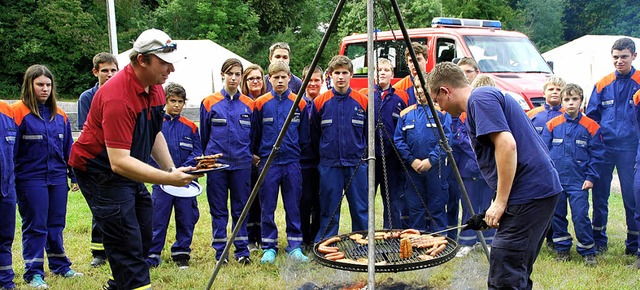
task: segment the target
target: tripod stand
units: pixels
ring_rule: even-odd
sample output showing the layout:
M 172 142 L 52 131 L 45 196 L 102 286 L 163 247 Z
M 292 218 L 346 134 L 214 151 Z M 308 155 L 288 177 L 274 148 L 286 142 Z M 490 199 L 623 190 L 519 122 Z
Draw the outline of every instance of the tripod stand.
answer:
M 271 164 L 283 140 L 294 115 L 295 111 L 310 80 L 312 74 L 308 74 L 303 81 L 302 86 L 282 128 L 253 189 L 232 233 L 228 238 L 223 252 L 221 256 L 226 257 L 239 230 L 238 226 L 244 221 Z M 369 197 L 369 217 L 368 221 L 369 233 L 368 237 L 369 241 L 368 253 L 370 257 L 375 255 L 374 237 L 375 225 L 375 205 L 374 201 L 375 193 L 374 181 L 375 171 L 375 138 L 370 137 L 368 141 L 368 155 L 366 159 L 368 163 L 369 187 L 368 191 Z M 336 29 L 338 19 L 345 4 L 346 0 L 339 0 L 326 32 L 314 57 L 310 67 L 315 68 L 332 32 Z M 415 68 L 421 67 L 418 62 L 396 0 L 390 0 Z M 367 47 L 369 64 L 374 63 L 373 48 L 373 0 L 368 0 L 367 5 L 368 40 Z M 450 162 L 466 204 L 470 210 L 471 214 L 475 214 L 458 169 L 455 162 Z M 440 137 L 441 146 L 447 154 L 449 160 L 453 161 L 453 155 L 439 118 L 434 118 Z M 374 282 L 375 265 L 373 259 L 369 259 L 368 264 L 369 277 L 368 281 L 369 289 L 374 289 Z M 217 262 L 206 289 L 210 289 L 223 263 L 222 259 Z M 369 99 L 372 100 L 373 88 L 374 70 L 369 70 L 368 75 Z M 432 116 L 438 116 L 434 104 L 427 93 L 426 96 Z M 369 120 L 374 119 L 375 105 L 371 100 L 368 104 Z M 485 240 L 481 232 L 477 231 L 478 237 L 484 248 L 488 258 L 488 252 Z M 375 136 L 374 122 L 368 122 L 368 136 Z M 418 77 L 421 84 L 427 84 L 423 74 L 418 72 Z

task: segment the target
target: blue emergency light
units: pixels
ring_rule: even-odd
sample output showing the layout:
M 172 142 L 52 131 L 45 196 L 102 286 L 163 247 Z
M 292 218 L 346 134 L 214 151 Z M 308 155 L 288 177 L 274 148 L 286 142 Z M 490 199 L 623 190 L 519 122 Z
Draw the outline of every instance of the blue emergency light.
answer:
M 437 26 L 446 27 L 467 27 L 486 28 L 501 29 L 501 22 L 497 20 L 468 19 L 455 18 L 443 17 L 437 17 L 432 19 L 432 27 L 439 27 Z

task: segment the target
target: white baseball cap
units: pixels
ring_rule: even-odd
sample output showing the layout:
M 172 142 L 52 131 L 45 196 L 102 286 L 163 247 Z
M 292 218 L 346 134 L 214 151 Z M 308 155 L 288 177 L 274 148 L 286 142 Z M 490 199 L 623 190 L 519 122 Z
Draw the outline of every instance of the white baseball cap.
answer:
M 151 28 L 141 33 L 134 43 L 133 50 L 144 54 L 154 54 L 163 60 L 169 63 L 175 63 L 186 58 L 177 50 L 177 43 L 173 42 L 171 38 L 164 32 L 160 30 Z

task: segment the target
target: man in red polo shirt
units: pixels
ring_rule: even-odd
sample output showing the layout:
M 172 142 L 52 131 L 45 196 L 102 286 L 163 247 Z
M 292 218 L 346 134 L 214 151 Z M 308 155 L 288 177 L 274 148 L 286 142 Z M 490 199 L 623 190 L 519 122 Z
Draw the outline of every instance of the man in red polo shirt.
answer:
M 152 241 L 152 200 L 144 183 L 165 184 L 184 186 L 199 176 L 184 173 L 195 168 L 189 167 L 175 168 L 161 130 L 164 113 L 165 94 L 162 85 L 174 69 L 173 64 L 183 58 L 177 51 L 177 46 L 166 33 L 155 29 L 150 29 L 143 32 L 136 41 L 130 56 L 130 64 L 97 91 L 81 135 L 72 148 L 69 163 L 74 169 L 78 177 L 78 182 L 96 220 L 104 235 L 103 243 L 113 276 L 108 283 L 108 289 L 151 289 L 149 268 L 145 261 Z M 147 164 L 151 155 L 163 170 Z

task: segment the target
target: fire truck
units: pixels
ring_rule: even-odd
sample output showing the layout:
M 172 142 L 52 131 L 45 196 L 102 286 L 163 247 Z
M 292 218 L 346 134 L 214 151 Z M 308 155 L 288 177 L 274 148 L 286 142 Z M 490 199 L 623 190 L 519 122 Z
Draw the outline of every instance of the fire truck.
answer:
M 463 57 L 472 57 L 477 61 L 480 74 L 490 74 L 496 82 L 496 86 L 514 97 L 525 111 L 544 104 L 543 91 L 543 83 L 552 73 L 551 67 L 543 58 L 527 36 L 519 32 L 502 30 L 501 21 L 491 20 L 468 19 L 438 17 L 433 19 L 431 28 L 407 29 L 411 41 L 426 44 L 428 48 L 427 72 L 431 71 L 437 62 L 454 61 Z M 394 65 L 394 83 L 410 74 L 404 55 L 406 45 L 400 30 L 376 32 L 374 36 L 374 49 L 376 56 L 389 59 Z M 351 81 L 352 88 L 359 89 L 367 86 L 367 73 L 370 66 L 367 62 L 367 34 L 356 34 L 342 38 L 339 54 L 348 56 L 352 60 L 354 67 L 354 75 Z

